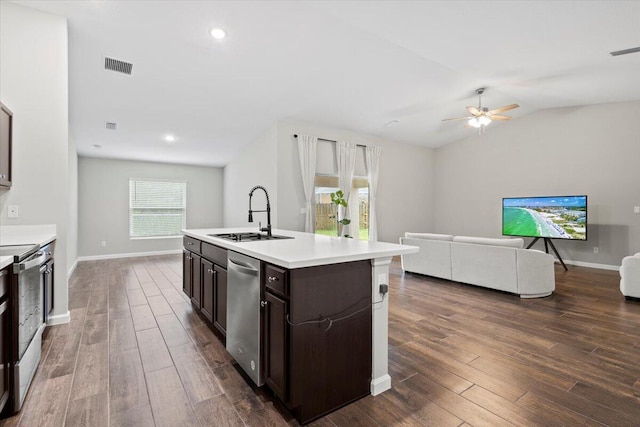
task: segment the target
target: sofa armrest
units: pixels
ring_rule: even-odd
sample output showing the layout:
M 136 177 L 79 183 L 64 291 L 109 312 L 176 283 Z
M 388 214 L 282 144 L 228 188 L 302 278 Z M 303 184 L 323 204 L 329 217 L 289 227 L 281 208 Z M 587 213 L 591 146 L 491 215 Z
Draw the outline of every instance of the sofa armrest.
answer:
M 451 280 L 451 250 L 450 248 L 451 242 L 442 240 L 416 239 L 401 237 L 399 243 L 420 247 L 418 253 L 404 254 L 401 257 L 403 270 L 409 272 L 417 273 Z
M 635 254 L 637 255 L 624 257 L 620 269 L 620 277 L 621 275 L 620 287 L 621 293 L 626 296 L 640 298 L 640 254 Z
M 554 260 L 552 256 L 544 252 L 536 250 L 519 249 L 516 256 L 517 258 L 518 294 L 523 298 L 532 298 L 550 295 L 555 289 L 555 279 Z

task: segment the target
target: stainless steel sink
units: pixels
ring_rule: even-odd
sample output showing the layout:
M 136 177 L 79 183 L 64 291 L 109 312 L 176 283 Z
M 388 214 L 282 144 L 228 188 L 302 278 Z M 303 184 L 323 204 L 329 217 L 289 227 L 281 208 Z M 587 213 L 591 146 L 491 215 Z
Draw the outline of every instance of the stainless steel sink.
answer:
M 242 233 L 232 233 L 210 234 L 207 235 L 210 236 L 238 242 L 248 242 L 270 240 L 274 240 L 293 239 L 293 237 L 277 235 L 273 235 L 269 236 L 266 234 L 255 232 L 246 232 Z

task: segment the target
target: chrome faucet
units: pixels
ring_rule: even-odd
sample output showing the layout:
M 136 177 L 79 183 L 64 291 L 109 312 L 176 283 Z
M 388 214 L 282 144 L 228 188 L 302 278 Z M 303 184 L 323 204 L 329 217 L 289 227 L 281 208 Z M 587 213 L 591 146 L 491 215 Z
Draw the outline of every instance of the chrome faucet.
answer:
M 267 227 L 259 227 L 259 231 L 263 231 L 267 232 L 267 236 L 270 237 L 272 236 L 271 224 L 271 220 L 270 215 L 271 211 L 269 197 L 267 190 L 263 186 L 257 185 L 250 190 L 249 197 L 249 201 L 248 222 L 253 223 L 253 212 L 267 212 Z M 251 202 L 254 191 L 260 189 L 264 191 L 266 198 L 266 210 L 252 210 Z

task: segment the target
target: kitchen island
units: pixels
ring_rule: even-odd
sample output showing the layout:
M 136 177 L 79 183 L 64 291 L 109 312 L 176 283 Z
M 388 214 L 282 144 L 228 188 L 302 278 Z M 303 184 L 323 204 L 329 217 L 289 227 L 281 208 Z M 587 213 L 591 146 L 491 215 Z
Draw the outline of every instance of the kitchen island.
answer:
M 230 332 L 226 336 L 228 350 L 257 385 L 266 384 L 300 422 L 306 423 L 368 394 L 376 395 L 390 388 L 391 380 L 388 374 L 388 267 L 393 256 L 417 252 L 417 247 L 379 242 L 371 242 L 283 230 L 273 230 L 273 235 L 289 238 L 272 240 L 232 241 L 214 235 L 250 232 L 256 232 L 254 228 L 184 230 L 185 250 L 184 291 L 191 297 L 192 303 L 223 336 L 239 321 L 237 311 L 247 312 L 253 309 L 234 310 L 236 285 L 232 279 L 233 269 L 246 269 L 250 264 L 243 262 L 235 263 L 233 258 L 258 260 L 260 282 L 259 299 L 251 303 L 260 313 L 260 359 L 244 363 L 242 350 L 234 354 L 235 344 Z

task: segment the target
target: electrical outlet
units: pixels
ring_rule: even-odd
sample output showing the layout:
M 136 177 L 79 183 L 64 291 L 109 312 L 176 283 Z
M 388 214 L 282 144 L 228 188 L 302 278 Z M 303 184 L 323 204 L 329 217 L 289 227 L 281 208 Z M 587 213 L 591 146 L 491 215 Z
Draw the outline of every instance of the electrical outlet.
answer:
M 8 218 L 19 218 L 19 206 L 15 205 L 9 205 L 8 208 L 8 213 L 7 211 Z
M 598 254 L 599 252 L 599 248 L 597 247 L 593 247 L 593 252 L 594 254 Z
M 306 208 L 302 207 L 304 208 L 300 208 L 300 214 L 306 214 Z
M 101 241 L 101 245 L 102 247 L 106 247 L 106 241 Z
M 640 206 L 634 206 L 634 213 L 636 214 L 640 214 Z

